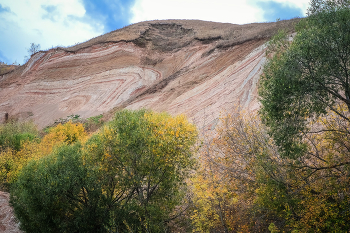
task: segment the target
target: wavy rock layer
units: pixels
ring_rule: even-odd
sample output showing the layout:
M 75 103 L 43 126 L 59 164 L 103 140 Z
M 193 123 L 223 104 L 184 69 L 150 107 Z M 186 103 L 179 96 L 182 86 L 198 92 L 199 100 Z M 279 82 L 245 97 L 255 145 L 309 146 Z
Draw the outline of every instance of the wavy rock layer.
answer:
M 107 34 L 70 48 L 57 48 L 39 52 L 32 56 L 28 63 L 6 74 L 0 76 L 0 122 L 8 118 L 33 119 L 40 128 L 52 123 L 55 119 L 62 118 L 72 114 L 77 114 L 85 118 L 123 108 L 135 109 L 148 108 L 158 111 L 167 111 L 173 114 L 184 113 L 200 126 L 215 123 L 222 111 L 229 111 L 238 104 L 253 111 L 258 108 L 256 87 L 264 60 L 264 44 L 273 33 L 280 28 L 291 28 L 293 21 L 287 21 L 276 23 L 241 25 L 224 24 L 199 21 L 156 21 L 140 23 Z

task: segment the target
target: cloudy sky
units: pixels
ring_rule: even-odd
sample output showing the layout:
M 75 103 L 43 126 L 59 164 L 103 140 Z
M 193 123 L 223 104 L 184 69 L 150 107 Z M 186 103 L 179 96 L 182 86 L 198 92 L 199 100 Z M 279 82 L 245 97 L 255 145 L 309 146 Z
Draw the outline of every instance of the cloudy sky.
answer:
M 40 44 L 42 51 L 57 46 L 68 46 L 85 41 L 97 36 L 137 22 L 158 19 L 192 19 L 239 24 L 244 24 L 256 22 L 268 22 L 296 17 L 304 17 L 310 0 L 0 0 L 0 60 L 9 64 L 16 62 L 23 65 L 30 43 Z

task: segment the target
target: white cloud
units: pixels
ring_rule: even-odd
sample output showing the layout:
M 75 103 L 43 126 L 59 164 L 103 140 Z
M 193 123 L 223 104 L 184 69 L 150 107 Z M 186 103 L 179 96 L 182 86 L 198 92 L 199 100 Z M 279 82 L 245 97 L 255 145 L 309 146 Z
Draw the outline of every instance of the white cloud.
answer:
M 0 12 L 0 52 L 7 57 L 10 62 L 14 62 L 15 60 L 19 63 L 23 63 L 24 56 L 27 55 L 26 48 L 28 48 L 31 42 L 41 45 L 41 49 L 47 49 L 53 46 L 61 45 L 66 46 L 85 41 L 103 33 L 103 26 L 93 22 L 85 20 L 85 10 L 83 5 L 80 0 L 38 0 L 32 1 L 24 0 L 8 1 L 0 0 L 0 3 L 3 8 L 9 8 L 11 12 Z
M 263 9 L 259 9 L 254 3 L 258 1 L 250 0 L 186 0 L 136 0 L 134 7 L 132 9 L 133 17 L 129 23 L 134 23 L 142 21 L 157 19 L 197 19 L 210 21 L 231 23 L 238 24 L 242 24 L 265 21 L 263 14 L 264 13 Z M 274 0 L 274 2 L 283 3 L 289 6 L 293 6 L 301 9 L 305 12 L 309 2 L 309 0 Z M 267 2 L 272 0 L 260 0 L 260 2 L 264 1 Z
M 246 0 L 235 1 L 229 0 L 218 0 L 214 1 L 210 0 L 166 0 L 168 1 L 160 0 L 137 0 L 132 10 L 134 15 L 130 23 L 134 23 L 147 20 L 160 19 L 197 19 L 209 21 L 223 22 L 227 22 L 239 24 L 261 21 L 261 15 L 259 10 L 249 5 Z
M 67 46 L 90 39 L 105 32 L 105 27 L 98 19 L 94 19 L 86 14 L 82 0 L 0 0 L 0 5 L 8 11 L 0 11 L 0 60 L 2 55 L 8 58 L 8 62 L 14 62 L 23 63 L 23 59 L 27 54 L 26 50 L 32 42 L 41 45 L 41 49 L 47 49 L 59 45 Z M 136 23 L 141 21 L 159 19 L 196 19 L 219 22 L 225 22 L 237 24 L 242 24 L 256 22 L 264 22 L 264 9 L 260 9 L 258 2 L 268 2 L 272 0 L 163 0 L 136 0 L 132 9 L 133 17 L 129 19 L 129 23 Z M 273 0 L 274 2 L 283 3 L 290 7 L 296 7 L 306 12 L 309 0 Z

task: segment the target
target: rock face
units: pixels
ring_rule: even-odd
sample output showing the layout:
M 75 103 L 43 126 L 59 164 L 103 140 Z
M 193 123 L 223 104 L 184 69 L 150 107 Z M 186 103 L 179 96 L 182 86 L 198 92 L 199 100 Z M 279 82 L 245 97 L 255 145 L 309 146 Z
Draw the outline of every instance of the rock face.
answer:
M 157 111 L 167 111 L 172 114 L 183 113 L 199 125 L 214 124 L 222 111 L 230 111 L 236 104 L 252 110 L 258 108 L 256 88 L 262 65 L 265 60 L 265 43 L 279 28 L 292 29 L 295 21 L 282 21 L 275 23 L 269 23 L 242 25 L 225 24 L 192 20 L 170 20 L 166 21 L 153 21 L 140 23 L 97 37 L 86 42 L 69 48 L 56 48 L 34 54 L 27 63 L 6 74 L 0 75 L 0 113 L 7 113 L 9 118 L 24 120 L 33 119 L 41 129 L 55 120 L 73 114 L 77 114 L 85 118 L 123 108 L 135 109 L 148 108 Z

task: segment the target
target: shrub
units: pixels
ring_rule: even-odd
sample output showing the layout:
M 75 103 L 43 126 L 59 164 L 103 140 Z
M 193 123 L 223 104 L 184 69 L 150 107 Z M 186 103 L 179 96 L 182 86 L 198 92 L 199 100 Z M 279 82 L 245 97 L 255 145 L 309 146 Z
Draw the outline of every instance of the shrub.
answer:
M 21 229 L 28 232 L 103 232 L 104 225 L 108 219 L 107 205 L 107 201 L 102 194 L 102 191 L 94 170 L 88 168 L 83 159 L 80 144 L 70 146 L 66 145 L 61 147 L 50 155 L 37 161 L 33 160 L 23 169 L 11 193 L 11 204 L 13 205 L 15 213 L 21 223 Z
M 12 149 L 16 151 L 20 150 L 21 147 L 25 141 L 29 141 L 39 137 L 38 136 L 38 131 L 34 123 L 32 122 L 9 122 L 0 126 L 0 152 L 8 149 Z
M 87 136 L 84 130 L 84 128 L 81 123 L 75 124 L 69 122 L 64 125 L 60 124 L 55 127 L 50 129 L 50 133 L 45 136 L 41 141 L 40 139 L 29 141 L 20 141 L 21 148 L 17 150 L 15 148 L 9 147 L 5 150 L 0 153 L 0 189 L 8 191 L 11 184 L 15 182 L 20 171 L 29 161 L 35 159 L 39 159 L 46 156 L 52 152 L 53 148 L 60 145 L 76 143 L 79 140 L 84 140 Z M 16 132 L 15 130 L 8 130 L 10 136 L 7 138 L 13 138 L 12 132 Z M 15 126 L 5 126 L 11 129 Z

